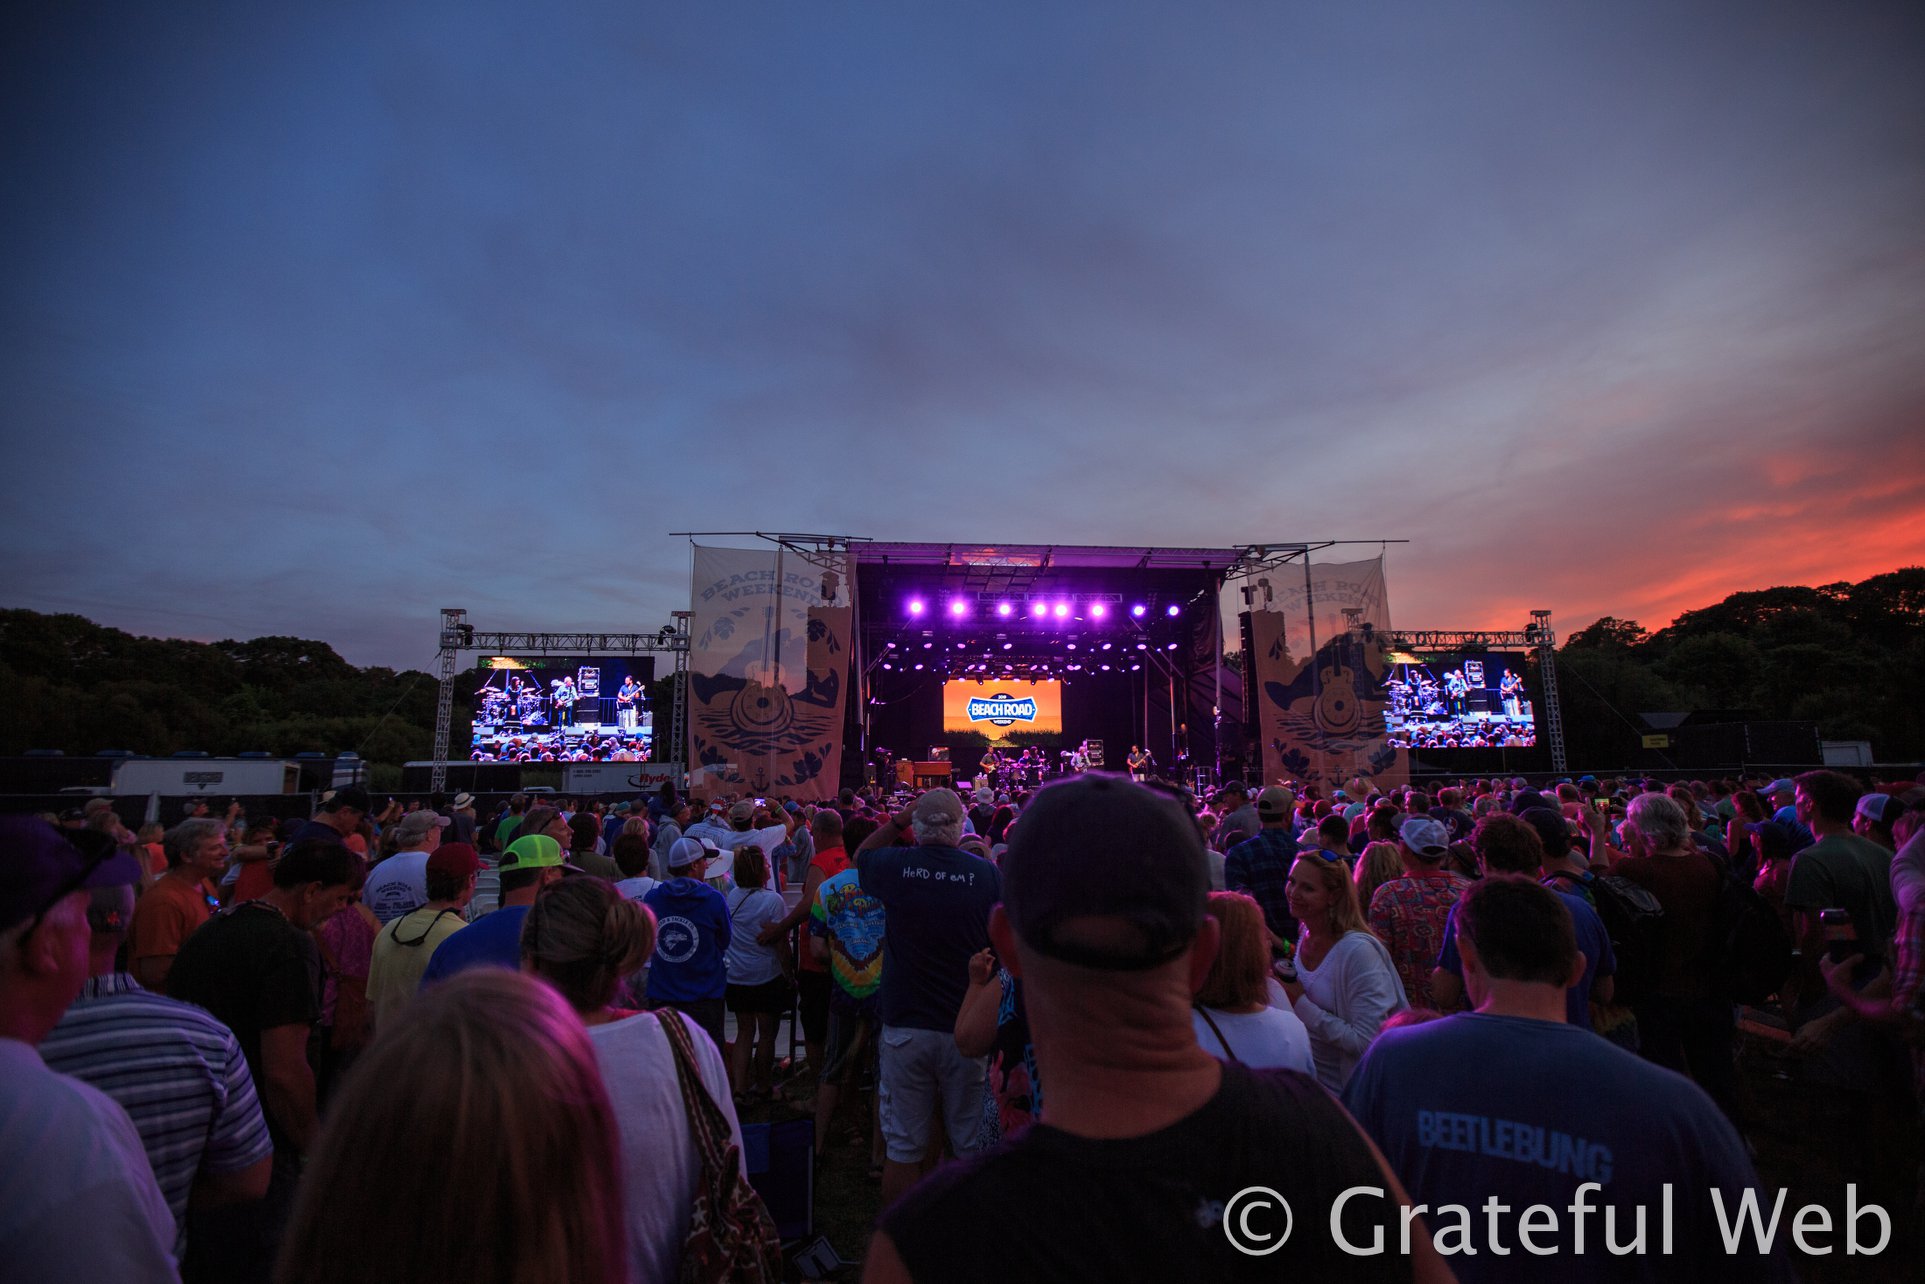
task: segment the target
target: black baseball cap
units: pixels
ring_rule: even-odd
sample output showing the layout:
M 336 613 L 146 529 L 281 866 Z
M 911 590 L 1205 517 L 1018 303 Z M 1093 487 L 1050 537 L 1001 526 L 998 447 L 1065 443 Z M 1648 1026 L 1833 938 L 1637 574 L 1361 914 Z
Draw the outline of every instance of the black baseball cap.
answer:
M 1037 952 L 1072 964 L 1108 971 L 1138 971 L 1158 966 L 1182 954 L 1194 939 L 1203 920 L 1209 888 L 1208 858 L 1196 826 L 1174 799 L 1113 774 L 1091 773 L 1039 789 L 1021 815 L 1002 863 L 1005 912 L 1021 941 Z M 1073 939 L 1064 926 L 1079 919 L 1121 920 L 1134 930 L 1134 942 L 1094 947 Z

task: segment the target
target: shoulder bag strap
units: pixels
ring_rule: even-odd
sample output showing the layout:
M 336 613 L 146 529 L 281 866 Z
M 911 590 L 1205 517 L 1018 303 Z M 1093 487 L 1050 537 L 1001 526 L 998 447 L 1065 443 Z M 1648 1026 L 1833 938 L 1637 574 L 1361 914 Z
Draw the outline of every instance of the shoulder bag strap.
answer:
M 655 1015 L 669 1041 L 676 1065 L 686 1116 L 705 1167 L 718 1168 L 724 1161 L 728 1135 L 727 1124 L 701 1080 L 695 1061 L 692 1042 L 678 1010 L 667 1008 L 656 1011 Z
M 1240 1063 L 1240 1059 L 1207 1009 L 1201 1005 L 1197 1005 L 1195 1009 L 1203 1018 L 1208 1026 L 1231 1061 Z

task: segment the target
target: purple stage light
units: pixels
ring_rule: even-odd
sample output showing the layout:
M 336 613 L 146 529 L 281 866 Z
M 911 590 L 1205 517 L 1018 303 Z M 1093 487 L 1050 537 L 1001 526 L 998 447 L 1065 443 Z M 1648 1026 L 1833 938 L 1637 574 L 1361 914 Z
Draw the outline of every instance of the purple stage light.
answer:
M 919 662 L 912 667 L 916 671 L 922 671 L 925 666 Z
M 1131 607 L 1131 613 L 1133 617 L 1142 618 L 1147 612 L 1147 607 L 1142 604 L 1137 604 Z
M 1166 650 L 1173 651 L 1179 648 L 1177 643 L 1171 643 L 1166 646 Z
M 910 615 L 914 617 L 921 617 L 926 612 L 926 604 L 924 600 L 918 597 L 909 599 L 907 608 Z
M 960 618 L 967 614 L 968 608 L 966 601 L 960 598 L 951 600 L 949 606 L 949 612 L 952 617 Z
M 1032 603 L 1030 613 L 1033 618 L 1040 618 L 1046 615 L 1048 610 L 1047 604 L 1040 601 Z
M 1060 601 L 1054 605 L 1053 613 L 1057 619 L 1067 618 L 1070 612 L 1070 605 L 1068 602 Z
M 1013 649 L 1013 642 L 1004 642 L 1002 645 L 1002 649 L 1006 651 Z
M 1106 617 L 1108 612 L 1107 606 L 1101 602 L 1095 602 L 1090 605 L 1089 611 L 1092 618 L 1097 619 L 1102 619 Z
M 1135 663 L 1130 666 L 1130 670 L 1133 672 L 1140 671 L 1141 667 L 1142 667 L 1140 663 Z
M 1181 614 L 1181 606 L 1173 603 L 1166 608 L 1166 614 L 1170 617 L 1174 618 Z
M 1013 615 L 1014 609 L 1012 603 L 1005 601 L 997 605 L 996 612 L 999 617 L 1007 618 Z

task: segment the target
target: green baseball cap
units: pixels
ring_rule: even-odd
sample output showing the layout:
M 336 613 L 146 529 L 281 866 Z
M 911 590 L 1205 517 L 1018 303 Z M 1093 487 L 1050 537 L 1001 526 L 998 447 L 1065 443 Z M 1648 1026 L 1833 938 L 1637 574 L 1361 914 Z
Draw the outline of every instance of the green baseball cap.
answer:
M 558 841 L 546 835 L 534 834 L 517 838 L 507 846 L 497 867 L 498 873 L 537 868 L 560 867 L 564 865 L 564 854 Z

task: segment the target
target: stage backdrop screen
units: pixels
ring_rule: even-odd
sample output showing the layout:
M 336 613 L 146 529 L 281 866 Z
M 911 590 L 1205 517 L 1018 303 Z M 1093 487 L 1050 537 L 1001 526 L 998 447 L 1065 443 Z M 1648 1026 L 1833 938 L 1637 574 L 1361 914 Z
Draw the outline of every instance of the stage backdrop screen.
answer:
M 1062 694 L 1060 681 L 1000 681 L 953 680 L 944 682 L 943 727 L 944 733 L 979 732 L 995 743 L 1016 732 L 1042 732 L 1058 734 L 1062 732 Z
M 654 674 L 653 656 L 571 657 L 486 657 L 474 669 L 472 760 L 479 761 L 649 761 L 653 746 L 653 715 L 645 691 Z
M 1452 652 L 1408 656 L 1388 668 L 1386 721 L 1392 745 L 1418 750 L 1531 747 L 1537 743 L 1533 700 L 1524 685 L 1525 657 L 1522 653 Z

